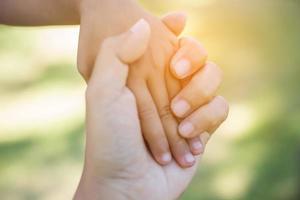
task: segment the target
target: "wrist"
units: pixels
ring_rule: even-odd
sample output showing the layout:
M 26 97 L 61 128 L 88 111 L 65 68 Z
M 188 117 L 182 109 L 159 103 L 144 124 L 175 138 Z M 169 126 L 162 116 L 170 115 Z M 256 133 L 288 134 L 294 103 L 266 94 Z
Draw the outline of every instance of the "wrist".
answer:
M 126 185 L 121 183 L 118 179 L 112 181 L 105 178 L 100 178 L 96 175 L 91 174 L 84 170 L 78 187 L 74 197 L 73 199 L 76 200 L 99 200 L 105 199 L 116 200 L 126 200 L 139 199 L 133 197 L 134 195 L 132 194 L 127 193 L 129 192 L 133 193 L 132 192 L 132 190 L 126 190 Z
M 79 13 L 80 17 L 81 25 L 88 23 L 92 20 L 95 20 L 94 25 L 101 29 L 100 35 L 96 37 L 105 38 L 114 35 L 119 34 L 127 30 L 137 21 L 142 18 L 145 18 L 148 14 L 138 3 L 137 1 L 133 0 L 103 0 L 105 1 L 97 0 L 78 0 L 79 4 Z

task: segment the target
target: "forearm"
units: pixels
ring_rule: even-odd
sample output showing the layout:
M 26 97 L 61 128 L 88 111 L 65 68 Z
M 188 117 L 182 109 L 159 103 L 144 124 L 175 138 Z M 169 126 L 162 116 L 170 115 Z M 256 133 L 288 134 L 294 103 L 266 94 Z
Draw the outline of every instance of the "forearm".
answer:
M 82 0 L 80 8 L 82 29 L 87 28 L 83 26 L 91 27 L 99 33 L 97 36 L 99 38 L 105 38 L 109 36 L 115 35 L 125 31 L 133 24 L 137 21 L 142 18 L 147 18 L 148 12 L 139 5 L 137 0 L 106 0 L 102 1 L 96 0 Z
M 52 25 L 75 24 L 79 24 L 80 20 L 79 7 L 81 0 L 25 0 L 0 0 L 0 23 L 4 24 L 13 25 L 35 26 L 36 25 Z
M 113 181 L 112 183 L 104 180 L 99 180 L 99 178 L 97 177 L 92 176 L 88 175 L 84 172 L 81 178 L 80 183 L 75 194 L 73 199 L 76 200 L 100 200 L 104 199 L 117 200 L 127 200 L 140 199 L 135 197 L 139 195 L 134 195 L 133 191 L 132 190 L 126 191 L 125 187 L 123 187 L 121 183 L 116 180 L 115 183 Z M 131 192 L 133 194 L 128 194 Z
M 79 24 L 82 17 L 95 15 L 94 20 L 102 23 L 103 27 L 109 25 L 116 28 L 115 24 L 119 26 L 121 31 L 122 29 L 128 26 L 122 21 L 131 21 L 127 19 L 135 20 L 138 16 L 137 12 L 142 10 L 138 5 L 138 3 L 134 0 L 25 0 L 27 1 L 19 0 L 0 0 L 0 24 L 29 26 L 50 25 L 58 25 Z

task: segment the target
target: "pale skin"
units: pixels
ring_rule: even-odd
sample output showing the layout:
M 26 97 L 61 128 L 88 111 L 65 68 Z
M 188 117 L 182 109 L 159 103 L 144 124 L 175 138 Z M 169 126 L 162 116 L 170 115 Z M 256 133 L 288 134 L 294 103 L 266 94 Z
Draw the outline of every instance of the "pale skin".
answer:
M 226 117 L 228 112 L 228 105 L 222 97 L 215 97 L 216 91 L 221 81 L 220 69 L 213 63 L 206 62 L 206 53 L 201 45 L 193 39 L 185 38 L 178 41 L 176 37 L 184 27 L 185 17 L 179 13 L 166 16 L 162 19 L 158 19 L 141 9 L 133 0 L 60 0 L 56 1 L 48 0 L 29 0 L 25 2 L 20 0 L 1 0 L 0 5 L 0 23 L 15 25 L 38 25 L 81 24 L 81 32 L 79 45 L 78 62 L 79 70 L 88 83 L 87 98 L 87 141 L 85 165 L 83 174 L 75 198 L 80 199 L 149 199 L 150 195 L 154 199 L 175 199 L 182 193 L 190 181 L 196 168 L 197 159 L 191 159 L 191 155 L 198 155 L 202 153 L 210 135 L 223 121 Z M 103 42 L 104 38 L 121 33 L 134 23 L 140 18 L 144 18 L 148 23 L 146 30 L 151 30 L 151 34 L 144 31 L 137 40 L 139 45 L 129 42 L 126 46 L 126 39 L 119 43 L 122 37 L 114 37 Z M 165 157 L 171 152 L 178 164 Z M 116 44 L 125 48 L 124 52 L 116 50 Z M 151 153 L 147 149 L 143 138 L 148 143 Z M 180 71 L 176 67 L 179 60 L 181 64 Z M 176 106 L 176 101 L 180 101 L 180 107 Z M 148 47 L 139 49 L 141 44 Z M 98 47 L 103 43 L 100 53 Z M 186 170 L 180 167 L 191 167 Z M 92 73 L 95 65 L 97 70 Z M 127 77 L 128 65 L 130 69 Z M 159 163 L 166 166 L 158 165 L 155 160 Z M 114 72 L 113 77 L 110 70 Z M 172 115 L 171 110 L 176 117 Z
M 135 96 L 126 84 L 131 64 L 141 57 L 145 52 L 149 43 L 151 33 L 149 24 L 145 20 L 141 20 L 128 31 L 120 35 L 108 38 L 103 43 L 99 51 L 91 77 L 86 92 L 86 122 L 87 128 L 85 162 L 84 169 L 81 180 L 76 193 L 74 199 L 100 199 L 123 200 L 138 200 L 142 199 L 153 200 L 172 200 L 177 199 L 186 188 L 190 182 L 195 172 L 200 157 L 197 157 L 195 166 L 185 169 L 181 168 L 177 163 L 173 161 L 169 164 L 165 166 L 159 165 L 151 155 L 146 146 L 141 130 Z M 223 98 L 219 97 L 214 99 L 212 104 L 205 107 L 209 112 L 216 113 L 213 109 L 218 109 L 217 105 L 223 107 L 225 103 Z M 205 147 L 210 137 L 208 133 L 201 134 L 201 139 Z M 119 44 L 123 44 L 121 49 Z
M 171 162 L 171 154 L 181 167 L 191 167 L 195 162 L 193 156 L 202 153 L 201 141 L 197 136 L 193 137 L 187 136 L 187 130 L 192 130 L 193 134 L 203 132 L 203 127 L 208 127 L 207 131 L 213 132 L 220 123 L 216 122 L 209 125 L 198 125 L 202 123 L 197 110 L 214 99 L 218 86 L 221 81 L 221 74 L 219 68 L 206 63 L 207 54 L 201 45 L 187 39 L 178 40 L 176 36 L 183 30 L 185 22 L 185 16 L 179 13 L 174 13 L 159 19 L 150 14 L 143 9 L 133 0 L 60 0 L 56 1 L 48 0 L 30 0 L 26 1 L 16 0 L 0 0 L 0 23 L 16 25 L 46 25 L 69 24 L 80 24 L 81 26 L 78 55 L 78 70 L 88 82 L 100 44 L 106 37 L 123 32 L 140 18 L 146 19 L 150 25 L 152 32 L 148 48 L 143 56 L 133 63 L 129 75 L 127 85 L 132 90 L 136 97 L 143 135 L 151 152 L 158 163 L 164 165 Z M 208 82 L 199 87 L 195 77 L 199 77 L 207 67 L 211 69 L 205 71 L 213 71 L 207 79 L 213 78 L 214 82 L 213 86 L 207 87 Z M 196 125 L 185 125 L 180 121 L 186 117 Z M 182 131 L 185 136 L 187 140 L 182 137 Z M 177 51 L 180 47 L 182 51 Z M 171 62 L 171 68 L 168 67 Z

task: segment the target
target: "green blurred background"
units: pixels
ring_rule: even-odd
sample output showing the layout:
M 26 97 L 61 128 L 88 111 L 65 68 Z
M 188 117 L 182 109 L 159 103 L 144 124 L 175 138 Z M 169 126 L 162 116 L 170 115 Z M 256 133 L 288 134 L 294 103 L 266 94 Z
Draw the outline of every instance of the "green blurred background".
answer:
M 234 0 L 155 0 L 149 1 L 143 0 L 144 5 L 147 9 L 159 15 L 172 10 L 184 10 L 190 15 L 185 34 L 194 36 L 204 44 L 209 53 L 209 59 L 215 61 L 223 68 L 225 76 L 221 92 L 230 102 L 231 110 L 228 120 L 214 136 L 210 143 L 197 174 L 189 188 L 183 195 L 182 200 L 274 200 L 296 200 L 300 199 L 300 70 L 300 2 L 296 0 L 254 0 L 250 1 Z M 76 71 L 76 56 L 78 33 L 78 27 L 65 27 L 21 28 L 0 26 L 0 199 L 71 199 L 80 177 L 83 160 L 84 83 Z

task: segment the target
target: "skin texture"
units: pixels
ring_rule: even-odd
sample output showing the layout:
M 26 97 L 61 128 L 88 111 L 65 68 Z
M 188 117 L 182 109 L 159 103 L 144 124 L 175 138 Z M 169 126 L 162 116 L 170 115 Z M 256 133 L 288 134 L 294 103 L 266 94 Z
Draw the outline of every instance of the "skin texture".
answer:
M 144 53 L 150 38 L 150 28 L 146 21 L 141 20 L 129 31 L 119 36 L 111 37 L 104 41 L 98 55 L 93 73 L 88 85 L 86 94 L 87 106 L 87 133 L 86 146 L 85 169 L 80 183 L 74 199 L 130 199 L 169 200 L 178 198 L 191 180 L 196 169 L 196 165 L 188 169 L 183 169 L 179 166 L 174 161 L 166 166 L 159 165 L 153 158 L 147 148 L 142 136 L 137 107 L 134 95 L 126 85 L 126 81 L 130 65 Z M 119 48 L 120 44 L 126 44 Z
M 206 54 L 201 45 L 191 39 L 182 39 L 178 42 L 176 38 L 183 28 L 185 19 L 180 15 L 169 15 L 160 20 L 137 8 L 135 1 L 125 0 L 84 0 L 80 1 L 62 0 L 57 1 L 47 0 L 43 1 L 37 0 L 22 1 L 18 0 L 1 0 L 0 5 L 0 23 L 15 25 L 43 25 L 76 24 L 81 23 L 81 30 L 78 59 L 79 70 L 88 82 L 87 97 L 87 137 L 85 166 L 80 184 L 75 196 L 76 199 L 162 199 L 166 200 L 177 198 L 184 190 L 192 178 L 197 165 L 187 169 L 180 168 L 197 164 L 197 159 L 186 164 L 185 155 L 190 150 L 195 156 L 202 153 L 210 136 L 208 132 L 212 133 L 226 117 L 228 112 L 228 105 L 223 98 L 214 96 L 221 79 L 219 71 L 217 66 L 206 62 Z M 142 130 L 158 127 L 153 135 L 165 136 L 165 132 L 173 154 L 179 165 L 173 161 L 165 167 L 157 164 L 149 151 L 148 147 L 158 142 L 155 138 L 151 140 L 144 135 L 148 145 L 143 139 L 139 118 L 148 126 Z M 141 17 L 147 20 L 142 27 L 136 27 L 126 35 L 111 38 L 103 42 L 104 38 L 110 35 L 115 35 L 123 31 Z M 153 100 L 151 108 L 143 110 L 149 103 L 138 103 L 144 95 L 149 97 L 147 101 Z M 176 103 L 178 99 L 186 101 L 182 105 L 189 109 L 185 112 L 177 108 Z M 154 148 L 149 147 L 157 161 L 161 163 L 160 155 L 156 156 Z M 178 61 L 184 66 L 182 70 L 177 70 Z M 136 76 L 136 84 L 130 82 L 132 76 Z M 143 85 L 138 90 L 133 87 L 139 84 Z M 103 41 L 102 48 L 98 55 L 99 45 Z M 157 149 L 163 148 L 165 144 L 158 144 Z M 149 91 L 148 95 L 138 93 L 142 91 Z M 186 142 L 179 134 L 190 139 Z M 181 120 L 185 117 L 178 129 L 177 124 Z M 162 120 L 163 124 L 156 123 L 158 118 Z M 190 126 L 183 126 L 183 123 L 191 123 Z M 194 148 L 195 144 L 200 144 L 200 148 Z M 133 68 L 128 75 L 128 67 Z M 168 104 L 172 100 L 171 111 Z M 172 112 L 179 118 L 173 117 Z M 91 73 L 93 77 L 89 80 Z
M 114 199 L 119 200 L 128 199 L 133 200 L 137 199 L 158 200 L 173 200 L 178 198 L 186 188 L 192 179 L 199 162 L 199 155 L 197 158 L 194 166 L 187 169 L 183 169 L 174 161 L 165 166 L 159 165 L 154 159 L 148 149 L 142 135 L 137 108 L 137 102 L 133 93 L 126 84 L 129 73 L 133 63 L 144 54 L 148 46 L 151 36 L 149 23 L 142 19 L 135 24 L 129 31 L 120 35 L 106 39 L 103 43 L 100 49 L 96 60 L 94 69 L 86 91 L 86 122 L 87 128 L 85 162 L 84 169 L 81 180 L 76 193 L 74 199 Z M 217 97 L 213 101 L 198 112 L 208 109 L 216 109 L 220 110 L 218 114 L 226 115 L 228 113 L 222 113 L 227 107 L 217 103 L 221 97 Z M 197 135 L 200 139 L 204 149 L 211 135 L 205 132 Z M 223 119 L 218 116 L 215 120 L 221 121 Z M 121 48 L 119 44 L 123 44 Z
M 98 50 L 97 44 L 101 43 L 104 37 L 124 31 L 126 29 L 139 19 L 144 18 L 150 25 L 152 34 L 149 41 L 149 45 L 144 55 L 131 65 L 127 83 L 128 86 L 136 96 L 138 109 L 143 135 L 148 145 L 151 152 L 159 164 L 165 165 L 171 161 L 170 151 L 176 161 L 183 167 L 189 167 L 193 165 L 195 161 L 193 157 L 200 149 L 194 149 L 192 143 L 199 142 L 198 136 L 190 141 L 188 141 L 180 136 L 178 130 L 178 123 L 180 120 L 173 115 L 170 105 L 171 99 L 179 92 L 182 87 L 181 82 L 170 71 L 169 65 L 172 57 L 180 46 L 176 37 L 184 28 L 185 20 L 185 16 L 180 13 L 166 16 L 161 20 L 149 14 L 139 7 L 132 1 L 125 5 L 119 10 L 113 2 L 118 3 L 118 1 L 113 1 L 105 11 L 102 7 L 97 8 L 97 4 L 90 0 L 81 5 L 81 27 L 78 57 L 78 64 L 79 70 L 85 79 L 88 80 L 94 65 L 96 54 Z M 206 58 L 206 54 L 202 48 L 186 59 L 197 57 L 198 60 L 191 60 L 193 71 L 186 76 L 192 76 L 204 63 Z M 121 12 L 121 16 L 114 16 L 109 27 L 106 24 L 106 18 L 97 20 L 93 20 L 100 14 L 99 10 L 105 12 L 113 10 L 113 14 Z M 186 54 L 190 54 L 190 51 L 183 51 L 175 58 L 178 60 Z M 190 50 L 199 48 L 198 47 L 181 44 Z M 107 12 L 105 16 L 111 15 Z M 93 9 L 89 8 L 92 4 Z
M 169 15 L 159 19 L 140 8 L 134 0 L 60 0 L 56 1 L 46 0 L 29 0 L 25 2 L 18 0 L 1 0 L 0 5 L 0 23 L 15 25 L 45 25 L 68 24 L 80 24 L 81 28 L 78 55 L 78 68 L 83 77 L 88 81 L 93 68 L 99 47 L 105 37 L 123 32 L 140 18 L 146 19 L 150 26 L 152 32 L 147 50 L 143 56 L 131 64 L 127 84 L 136 96 L 139 116 L 141 120 L 142 132 L 152 154 L 160 164 L 167 164 L 170 160 L 170 152 L 181 167 L 191 167 L 194 163 L 193 155 L 197 155 L 202 152 L 201 145 L 198 135 L 204 131 L 213 132 L 222 121 L 214 119 L 222 114 L 213 116 L 203 124 L 201 116 L 203 112 L 196 111 L 214 99 L 221 77 L 216 66 L 214 72 L 208 74 L 207 78 L 203 78 L 210 65 L 206 64 L 207 54 L 201 44 L 190 38 L 184 38 L 178 41 L 176 37 L 183 30 L 185 22 L 185 16 L 179 13 Z M 178 123 L 186 117 L 190 117 L 184 122 L 192 122 L 194 129 L 191 138 L 187 133 L 183 134 L 181 132 L 185 132 L 187 126 L 183 126 L 182 122 L 178 129 Z M 179 62 L 187 69 L 183 75 L 177 73 L 176 67 Z M 182 104 L 189 108 L 186 113 L 182 113 Z M 181 102 L 180 110 L 176 105 L 177 101 Z M 223 100 L 223 107 L 228 104 Z M 195 81 L 195 79 L 203 79 L 203 81 Z M 214 123 L 209 124 L 213 119 Z M 187 137 L 186 141 L 182 136 Z M 213 80 L 214 84 L 209 83 Z

